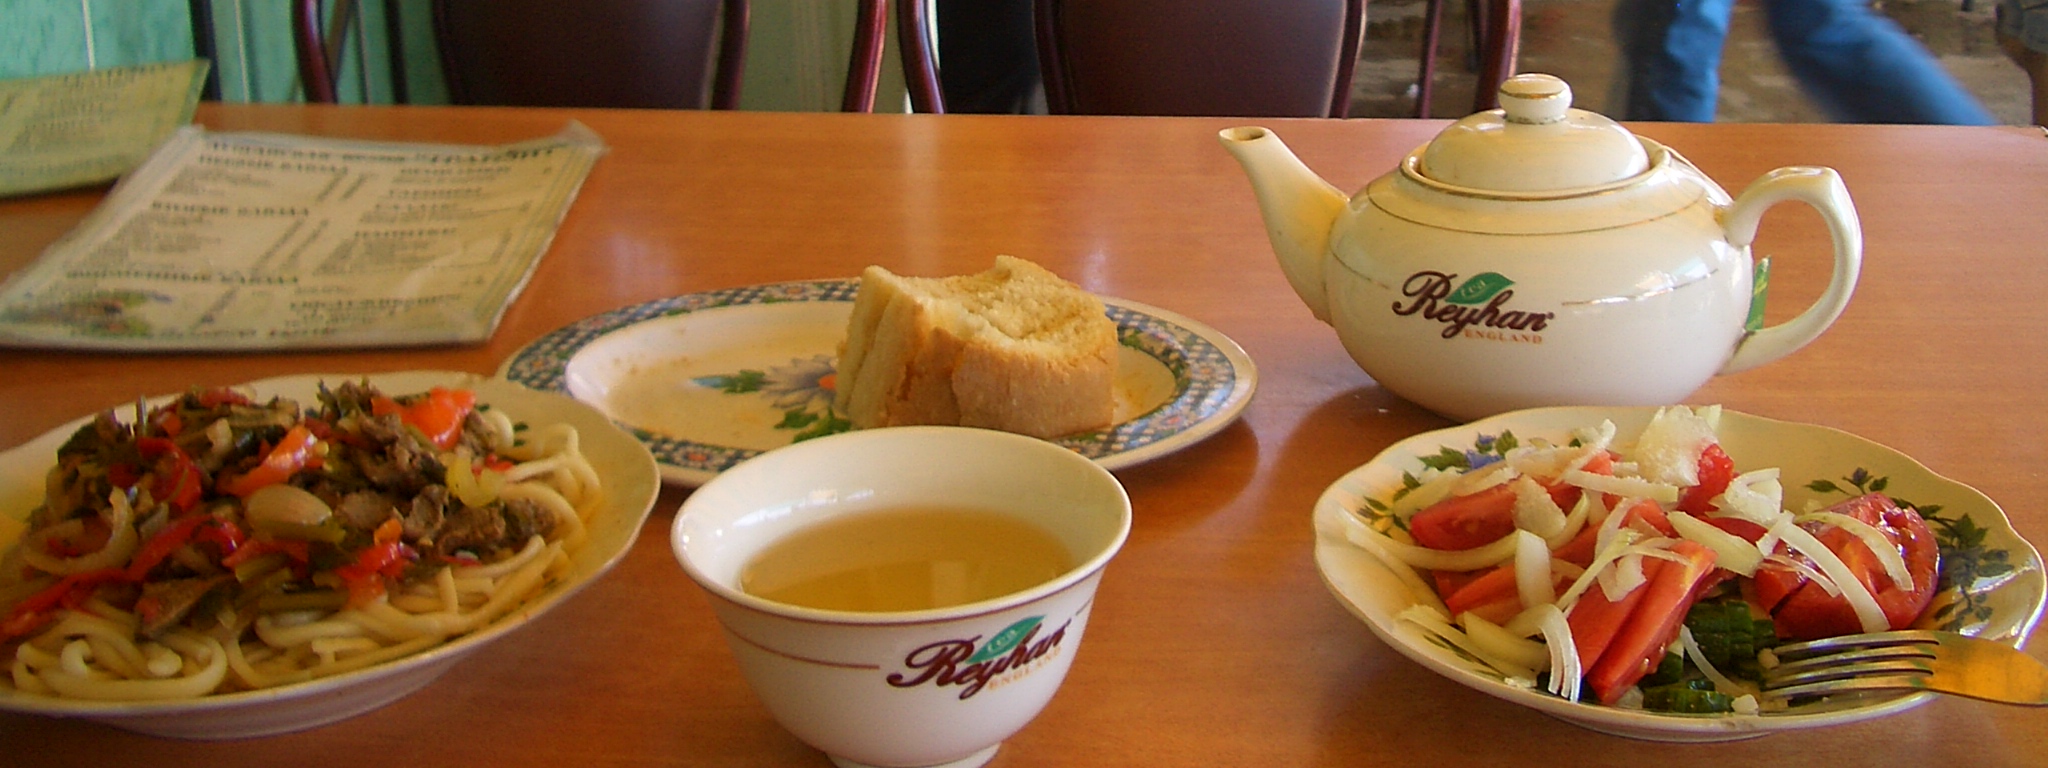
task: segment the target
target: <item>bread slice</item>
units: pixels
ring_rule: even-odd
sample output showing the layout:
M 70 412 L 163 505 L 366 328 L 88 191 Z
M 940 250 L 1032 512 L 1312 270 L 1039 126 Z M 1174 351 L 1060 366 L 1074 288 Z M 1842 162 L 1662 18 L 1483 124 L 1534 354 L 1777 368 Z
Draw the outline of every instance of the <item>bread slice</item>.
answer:
M 1113 418 L 1117 333 L 1098 298 L 1029 261 L 999 255 L 993 268 L 978 274 L 935 278 L 903 277 L 875 265 L 864 270 L 840 353 L 834 405 L 857 428 L 926 424 L 974 426 L 1049 438 L 1108 426 Z

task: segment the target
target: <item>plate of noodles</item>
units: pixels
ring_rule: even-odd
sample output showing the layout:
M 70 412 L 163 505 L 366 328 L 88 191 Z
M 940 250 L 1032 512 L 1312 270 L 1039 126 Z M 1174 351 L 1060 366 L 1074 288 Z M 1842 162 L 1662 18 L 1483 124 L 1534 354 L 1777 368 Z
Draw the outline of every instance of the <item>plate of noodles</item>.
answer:
M 461 658 L 547 612 L 610 570 L 632 546 L 662 484 L 651 452 L 598 411 L 567 397 L 469 373 L 418 371 L 401 373 L 298 375 L 160 396 L 86 416 L 0 455 L 0 662 L 0 711 L 82 718 L 152 735 L 199 739 L 245 738 L 308 729 L 370 711 L 431 683 Z

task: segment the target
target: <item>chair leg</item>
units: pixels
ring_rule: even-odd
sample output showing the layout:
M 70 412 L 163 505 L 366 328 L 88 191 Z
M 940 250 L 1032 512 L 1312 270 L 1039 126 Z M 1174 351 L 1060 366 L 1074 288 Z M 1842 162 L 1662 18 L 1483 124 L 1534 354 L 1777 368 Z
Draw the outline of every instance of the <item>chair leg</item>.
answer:
M 946 111 L 942 86 L 939 80 L 933 42 L 929 30 L 930 18 L 925 0 L 902 0 L 897 7 L 898 38 L 906 88 L 913 112 L 942 114 Z
M 299 73 L 306 101 L 316 103 L 335 103 L 337 99 L 333 75 L 327 64 L 327 53 L 320 25 L 320 0 L 302 0 L 292 6 L 295 42 Z
M 1474 100 L 1473 112 L 1498 108 L 1498 92 L 1501 84 L 1515 73 L 1521 26 L 1521 0 L 1484 0 L 1488 3 L 1487 22 L 1487 34 Z
M 1436 56 L 1441 30 L 1443 10 L 1442 5 L 1443 0 L 1427 0 L 1424 31 L 1419 58 L 1419 71 L 1416 89 L 1416 102 L 1414 116 L 1420 118 L 1429 118 L 1435 72 Z
M 750 3 L 746 0 L 726 0 L 721 5 L 721 18 L 717 61 L 709 104 L 713 110 L 733 110 L 738 108 L 742 87 L 748 35 L 750 27 Z
M 193 34 L 194 57 L 208 60 L 209 64 L 201 96 L 205 101 L 219 101 L 221 97 L 219 72 L 220 64 L 217 56 L 215 28 L 211 0 L 189 0 L 188 4 Z
M 887 0 L 862 0 L 858 5 L 855 33 L 841 107 L 842 112 L 873 112 L 876 99 L 883 44 L 886 36 Z

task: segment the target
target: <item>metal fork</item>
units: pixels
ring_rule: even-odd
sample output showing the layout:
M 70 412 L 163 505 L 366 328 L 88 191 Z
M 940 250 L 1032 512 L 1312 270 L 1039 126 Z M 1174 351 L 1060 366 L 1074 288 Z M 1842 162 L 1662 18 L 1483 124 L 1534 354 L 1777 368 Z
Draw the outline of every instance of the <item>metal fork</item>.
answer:
M 1766 697 L 1788 698 L 1818 696 L 1855 692 L 1893 690 L 1935 691 L 1995 702 L 2039 706 L 2048 705 L 2048 666 L 2009 645 L 1949 632 L 1924 630 L 1906 630 L 1845 636 L 1775 647 L 1772 651 L 1779 663 L 1764 671 L 1762 693 Z

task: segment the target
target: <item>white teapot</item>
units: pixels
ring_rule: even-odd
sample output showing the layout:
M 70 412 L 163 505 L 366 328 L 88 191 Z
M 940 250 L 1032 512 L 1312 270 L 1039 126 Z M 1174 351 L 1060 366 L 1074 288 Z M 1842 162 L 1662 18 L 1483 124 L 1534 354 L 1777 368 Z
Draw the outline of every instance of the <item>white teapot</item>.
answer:
M 1823 332 L 1843 310 L 1857 282 L 1862 246 L 1859 220 L 1839 175 L 1824 167 L 1788 167 L 1769 172 L 1734 199 L 1680 155 L 1599 115 L 1570 107 L 1570 88 L 1557 77 L 1530 73 L 1509 79 L 1499 90 L 1502 108 L 1468 116 L 1404 158 L 1399 167 L 1349 197 L 1311 172 L 1267 128 L 1243 127 L 1221 130 L 1219 138 L 1248 172 L 1279 262 L 1292 286 L 1316 317 L 1334 326 L 1349 355 L 1387 390 L 1440 414 L 1466 420 L 1520 408 L 1553 405 L 1656 405 L 1680 402 L 1713 376 L 1763 365 L 1802 347 Z M 1765 208 L 1794 199 L 1818 209 L 1833 237 L 1834 267 L 1830 284 L 1812 306 L 1782 324 L 1754 330 L 1750 246 Z

